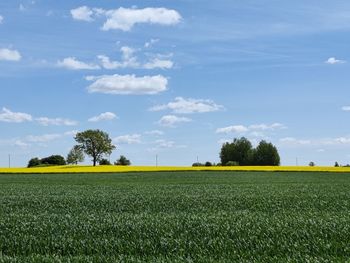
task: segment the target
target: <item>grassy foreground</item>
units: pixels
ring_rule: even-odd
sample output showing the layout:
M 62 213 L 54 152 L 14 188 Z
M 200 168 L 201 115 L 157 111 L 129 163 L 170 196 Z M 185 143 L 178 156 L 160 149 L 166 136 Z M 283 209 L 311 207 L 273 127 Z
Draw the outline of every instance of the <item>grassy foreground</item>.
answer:
M 6 174 L 10 173 L 14 174 L 25 173 L 32 174 L 36 173 L 40 174 L 59 173 L 112 173 L 135 172 L 157 172 L 180 171 L 269 171 L 269 172 L 273 171 L 277 172 L 281 171 L 298 172 L 343 172 L 350 173 L 350 167 L 338 167 L 316 166 L 312 167 L 308 166 L 222 166 L 200 167 L 159 166 L 158 167 L 152 166 L 113 166 L 115 165 L 100 166 L 68 166 L 55 166 L 27 168 L 0 168 L 0 174 Z
M 18 174 L 0 175 L 0 262 L 271 262 L 344 262 L 350 258 L 350 173 L 252 172 L 161 172 L 155 173 L 83 174 Z

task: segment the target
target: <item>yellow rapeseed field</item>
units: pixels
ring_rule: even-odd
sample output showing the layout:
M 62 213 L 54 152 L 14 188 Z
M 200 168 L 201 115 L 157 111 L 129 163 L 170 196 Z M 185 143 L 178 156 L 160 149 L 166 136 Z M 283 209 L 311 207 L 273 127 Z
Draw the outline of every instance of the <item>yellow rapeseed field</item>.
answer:
M 0 168 L 0 174 L 7 174 L 11 173 L 15 174 L 22 173 L 41 173 L 45 174 L 52 173 L 108 173 L 131 172 L 143 172 L 178 171 L 276 171 L 276 172 L 280 171 L 311 172 L 350 172 L 350 167 L 333 167 L 317 166 L 313 167 L 305 166 L 223 166 L 199 167 L 157 166 L 159 167 L 151 166 L 95 166 L 97 167 L 89 166 L 81 166 L 55 166 L 32 168 Z

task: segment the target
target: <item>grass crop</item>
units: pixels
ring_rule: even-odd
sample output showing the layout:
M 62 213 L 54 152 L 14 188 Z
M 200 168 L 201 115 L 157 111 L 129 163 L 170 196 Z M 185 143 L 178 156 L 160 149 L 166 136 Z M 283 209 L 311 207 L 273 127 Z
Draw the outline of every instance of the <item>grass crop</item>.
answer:
M 272 262 L 346 262 L 350 257 L 350 173 L 254 172 L 201 172 L 122 173 L 116 174 L 18 174 L 0 175 L 0 262 Z

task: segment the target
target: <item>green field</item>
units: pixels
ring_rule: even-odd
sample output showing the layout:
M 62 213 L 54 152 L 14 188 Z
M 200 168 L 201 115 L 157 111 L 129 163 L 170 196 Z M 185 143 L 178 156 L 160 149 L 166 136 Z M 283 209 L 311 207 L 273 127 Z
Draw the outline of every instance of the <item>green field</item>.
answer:
M 307 262 L 350 261 L 350 174 L 345 173 L 239 172 L 160 172 L 156 173 L 84 174 L 18 175 L 0 175 L 0 262 L 234 262 Z

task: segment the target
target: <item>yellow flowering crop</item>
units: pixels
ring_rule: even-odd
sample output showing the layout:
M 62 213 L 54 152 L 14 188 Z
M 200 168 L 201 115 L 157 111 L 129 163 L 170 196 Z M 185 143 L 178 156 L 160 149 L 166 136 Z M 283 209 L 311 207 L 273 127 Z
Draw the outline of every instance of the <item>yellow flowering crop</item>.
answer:
M 350 167 L 334 167 L 316 166 L 312 167 L 306 166 L 223 166 L 201 167 L 192 167 L 158 166 L 159 167 L 151 166 L 115 166 L 109 165 L 107 166 L 95 166 L 97 167 L 89 166 L 55 166 L 32 168 L 0 168 L 0 174 L 11 173 L 15 174 L 18 173 L 41 173 L 45 174 L 52 173 L 107 173 L 130 172 L 146 172 L 169 171 L 277 171 L 311 172 L 350 172 Z

